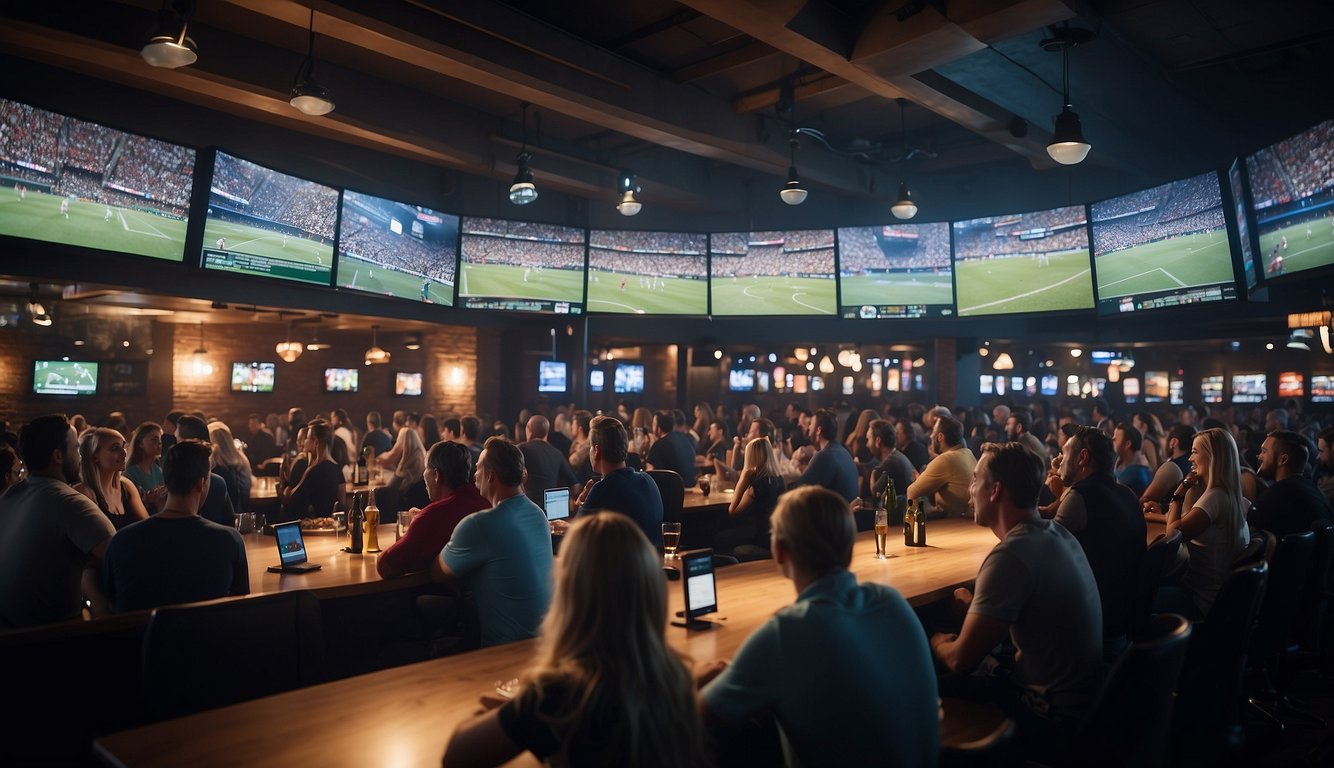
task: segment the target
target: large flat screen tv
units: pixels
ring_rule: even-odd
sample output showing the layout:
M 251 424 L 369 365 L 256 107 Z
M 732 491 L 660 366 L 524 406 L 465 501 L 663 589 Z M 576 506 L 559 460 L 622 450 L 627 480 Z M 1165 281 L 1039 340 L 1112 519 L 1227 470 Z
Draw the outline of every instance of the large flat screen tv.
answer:
M 1264 264 L 1267 278 L 1334 265 L 1334 119 L 1329 119 L 1308 130 L 1248 156 L 1246 162 L 1260 249 L 1259 257 Z
M 708 313 L 708 265 L 707 234 L 606 230 L 591 230 L 589 237 L 587 284 L 588 312 L 660 315 L 704 315 Z
M 467 308 L 582 314 L 584 298 L 585 230 L 545 224 L 488 218 L 463 217 L 461 225 L 458 295 L 460 305 Z
M 1240 251 L 1245 286 L 1248 291 L 1257 288 L 1259 281 L 1259 272 L 1263 267 L 1258 264 L 1252 241 L 1252 230 L 1247 210 L 1241 159 L 1237 159 L 1229 166 L 1227 174 L 1229 188 L 1231 195 L 1231 206 L 1228 211 L 1238 235 L 1238 244 Z
M 202 264 L 205 269 L 230 271 L 250 275 L 298 281 L 329 286 L 333 273 L 334 247 L 339 193 L 336 189 L 267 168 L 218 150 L 215 154 L 202 246 Z
M 404 372 L 400 371 L 395 373 L 394 391 L 396 396 L 422 396 L 422 390 L 423 374 L 420 372 Z
M 233 362 L 231 377 L 231 391 L 236 392 L 268 393 L 274 390 L 276 370 L 275 364 L 271 362 Z
M 1218 173 L 1210 172 L 1091 205 L 1099 313 L 1120 313 L 1237 299 L 1236 283 Z
M 1082 205 L 1028 213 L 987 217 L 953 223 L 954 245 L 954 268 L 958 315 L 967 316 L 1088 309 L 1094 306 L 1085 210 Z
M 838 242 L 840 313 L 842 317 L 852 319 L 935 317 L 952 315 L 954 311 L 954 290 L 950 252 L 950 225 L 946 222 L 916 224 L 899 223 L 875 227 L 840 228 L 837 232 Z
M 183 258 L 196 155 L 194 149 L 133 134 L 0 98 L 0 234 L 180 262 Z
M 34 364 L 32 391 L 38 395 L 95 395 L 98 391 L 98 363 L 85 361 L 71 361 L 67 359 L 58 360 L 37 360 Z
M 538 391 L 545 393 L 563 393 L 567 391 L 567 364 L 562 361 L 545 361 L 539 361 L 538 378 Z
M 831 229 L 714 234 L 710 236 L 710 288 L 712 315 L 755 315 L 759 316 L 836 315 L 835 232 Z
M 342 288 L 448 306 L 453 305 L 460 218 L 423 207 L 344 190 L 339 221 L 337 285 Z

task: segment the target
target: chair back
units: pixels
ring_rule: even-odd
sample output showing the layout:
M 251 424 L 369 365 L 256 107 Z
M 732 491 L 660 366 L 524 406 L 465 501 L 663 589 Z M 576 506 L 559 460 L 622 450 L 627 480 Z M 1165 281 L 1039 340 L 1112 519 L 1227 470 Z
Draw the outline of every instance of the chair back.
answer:
M 319 603 L 310 591 L 295 591 L 263 596 L 159 608 L 150 617 L 142 644 L 143 691 L 147 708 L 153 719 L 167 719 L 269 695 L 321 682 L 324 657 L 323 627 Z
M 1234 569 L 1262 562 L 1269 562 L 1273 554 L 1276 543 L 1273 537 L 1269 532 L 1262 530 L 1252 531 L 1252 537 L 1250 541 L 1237 556 L 1232 564 Z
M 680 522 L 684 501 L 684 485 L 680 474 L 675 471 L 655 469 L 646 472 L 658 487 L 663 505 L 663 521 L 668 522 Z
M 1163 614 L 1154 618 L 1146 628 L 1146 639 L 1133 644 L 1117 659 L 1072 743 L 1071 764 L 1102 766 L 1144 766 L 1150 768 L 1164 764 L 1171 723 L 1174 687 L 1187 651 L 1192 629 L 1189 621 L 1177 614 Z
M 1189 652 L 1177 683 L 1177 700 L 1174 717 L 1178 725 L 1177 734 L 1188 750 L 1197 749 L 1201 743 L 1240 742 L 1239 710 L 1247 652 L 1269 576 L 1268 564 L 1262 561 L 1235 569 L 1222 586 L 1205 620 L 1195 625 Z
M 1334 524 L 1320 519 L 1311 526 L 1315 536 L 1313 559 L 1307 582 L 1303 607 L 1298 613 L 1298 635 L 1303 649 L 1318 653 L 1326 641 L 1323 630 L 1329 611 L 1329 591 L 1331 571 L 1334 566 Z
M 1278 657 L 1284 649 L 1293 632 L 1297 613 L 1302 604 L 1304 592 L 1314 553 L 1315 535 L 1311 530 L 1284 536 L 1279 540 L 1269 561 L 1270 569 L 1268 588 L 1261 603 L 1257 628 L 1251 641 L 1249 662 L 1253 665 L 1273 671 Z
M 1160 534 L 1150 545 L 1141 559 L 1140 567 L 1137 574 L 1132 609 L 1132 637 L 1137 638 L 1143 637 L 1151 615 L 1151 607 L 1166 573 L 1175 564 L 1182 545 L 1183 537 L 1180 531 L 1176 530 L 1169 534 Z

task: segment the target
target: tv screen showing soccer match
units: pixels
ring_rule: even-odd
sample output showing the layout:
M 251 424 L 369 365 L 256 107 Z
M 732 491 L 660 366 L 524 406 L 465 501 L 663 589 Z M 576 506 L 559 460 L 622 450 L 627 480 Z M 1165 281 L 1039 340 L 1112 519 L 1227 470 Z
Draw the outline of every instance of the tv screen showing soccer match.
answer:
M 576 228 L 500 219 L 464 217 L 461 222 L 461 253 L 458 289 L 459 305 L 468 308 L 582 314 L 584 297 L 585 230 Z
M 0 97 L 0 234 L 49 242 L 176 261 L 183 259 L 196 154 L 195 150 L 51 112 Z
M 645 376 L 644 364 L 620 363 L 614 367 L 614 392 L 619 394 L 643 392 Z
M 331 393 L 354 393 L 358 391 L 359 385 L 359 370 L 354 368 L 326 368 L 324 373 L 325 391 Z
M 1228 211 L 1238 234 L 1238 243 L 1241 255 L 1241 262 L 1244 274 L 1244 283 L 1248 291 L 1257 287 L 1259 280 L 1255 255 L 1251 240 L 1251 230 L 1246 210 L 1246 200 L 1244 191 L 1241 160 L 1237 158 L 1228 168 L 1228 183 L 1231 194 L 1231 207 Z
M 842 317 L 864 319 L 933 317 L 953 315 L 954 291 L 950 253 L 950 225 L 946 222 L 919 224 L 898 223 L 884 226 L 840 228 L 837 232 L 839 269 L 840 313 Z
M 565 362 L 559 361 L 539 361 L 538 378 L 538 392 L 564 393 L 567 389 L 567 366 Z
M 395 373 L 394 391 L 396 396 L 420 396 L 422 393 L 422 386 L 423 374 L 420 372 L 404 372 L 400 371 Z
M 275 380 L 275 364 L 271 362 L 234 362 L 232 366 L 231 381 L 231 388 L 233 392 L 243 392 L 266 393 L 273 391 Z
M 334 239 L 338 208 L 338 193 L 336 189 L 279 172 L 218 150 L 215 157 L 202 248 L 203 268 L 325 285 L 331 283 L 334 255 Z
M 1236 286 L 1218 173 L 1211 171 L 1200 175 L 1091 205 L 1099 313 L 1131 312 L 1237 299 Z
M 1259 255 L 1268 278 L 1334 265 L 1334 118 L 1247 157 L 1246 161 L 1260 249 Z
M 710 236 L 710 287 L 712 315 L 836 315 L 835 244 L 834 230 L 823 230 L 781 231 L 714 234 Z
M 708 313 L 708 265 L 707 234 L 593 230 L 589 236 L 587 286 L 587 307 L 589 312 L 634 314 L 703 315 Z
M 34 394 L 43 395 L 96 395 L 98 390 L 98 362 L 59 360 L 37 360 L 34 364 L 33 389 Z
M 460 218 L 422 207 L 345 190 L 342 199 L 339 233 L 338 287 L 447 306 L 453 305 Z
M 1044 211 L 981 218 L 953 223 L 957 312 L 961 316 L 969 316 L 1088 309 L 1094 306 L 1085 210 L 1082 205 Z

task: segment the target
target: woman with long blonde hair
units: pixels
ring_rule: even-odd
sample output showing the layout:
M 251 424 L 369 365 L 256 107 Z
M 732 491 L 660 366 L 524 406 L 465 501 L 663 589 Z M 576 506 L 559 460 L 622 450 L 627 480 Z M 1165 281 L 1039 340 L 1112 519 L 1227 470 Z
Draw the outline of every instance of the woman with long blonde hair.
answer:
M 213 448 L 210 458 L 213 473 L 218 474 L 225 482 L 234 510 L 239 513 L 249 510 L 250 502 L 250 493 L 253 477 L 248 459 L 237 449 L 233 435 L 229 427 L 221 421 L 213 421 L 208 424 L 210 442 Z
M 123 475 L 128 456 L 124 436 L 114 430 L 106 428 L 93 428 L 85 431 L 79 441 L 79 465 L 81 481 L 74 488 L 91 499 L 108 518 L 116 530 L 148 517 L 148 513 L 133 482 Z
M 1206 616 L 1236 557 L 1249 541 L 1250 535 L 1246 518 L 1251 503 L 1243 496 L 1238 450 L 1232 435 L 1225 429 L 1211 428 L 1198 433 L 1194 438 L 1190 454 L 1191 470 L 1173 492 L 1168 505 L 1166 528 L 1168 534 L 1180 529 L 1186 542 L 1189 566 L 1176 590 L 1166 588 L 1160 592 L 1159 605 L 1193 619 L 1201 619 Z
M 770 528 L 769 518 L 786 486 L 773 447 L 768 437 L 762 437 L 749 440 L 744 450 L 744 462 L 727 512 L 736 522 L 736 526 L 719 532 L 715 537 L 715 547 L 720 551 L 746 560 L 761 559 L 768 553 Z
M 409 509 L 415 506 L 425 506 L 430 500 L 426 497 L 423 476 L 426 467 L 427 451 L 417 430 L 409 429 L 404 432 L 403 451 L 393 475 L 389 482 L 382 488 L 375 490 L 376 502 L 380 512 L 382 522 L 395 522 L 397 511 Z
M 634 409 L 632 417 L 630 433 L 631 439 L 630 450 L 639 454 L 642 463 L 653 441 L 653 414 L 651 410 L 642 406 Z
M 604 512 L 578 518 L 566 535 L 556 569 L 555 588 L 533 664 L 522 675 L 514 698 L 458 727 L 447 746 L 443 761 L 444 767 L 499 765 L 527 750 L 546 763 L 565 766 L 606 765 L 673 768 L 704 765 L 709 761 L 695 699 L 694 682 L 684 659 L 664 641 L 667 595 L 661 557 L 632 519 L 618 513 Z

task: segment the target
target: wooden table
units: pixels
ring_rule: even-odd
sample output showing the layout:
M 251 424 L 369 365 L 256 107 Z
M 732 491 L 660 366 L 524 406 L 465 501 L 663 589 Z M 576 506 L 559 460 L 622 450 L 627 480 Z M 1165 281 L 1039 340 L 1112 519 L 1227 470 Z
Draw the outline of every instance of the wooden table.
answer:
M 320 570 L 303 574 L 271 573 L 266 568 L 279 562 L 277 547 L 273 536 L 260 534 L 244 534 L 249 569 L 251 596 L 302 589 L 313 590 L 322 598 L 365 594 L 427 583 L 430 577 L 424 572 L 386 581 L 380 578 L 376 569 L 377 554 L 355 555 L 341 550 L 349 544 L 348 536 L 303 529 L 308 559 L 323 566 Z M 395 524 L 382 524 L 377 527 L 377 537 L 382 551 L 395 542 Z
M 130 766 L 335 765 L 436 766 L 453 728 L 478 710 L 478 697 L 493 690 L 495 681 L 516 677 L 530 662 L 536 641 L 526 641 L 376 672 L 97 738 L 94 752 L 108 764 Z M 928 528 L 931 547 L 910 549 L 891 536 L 888 561 L 875 560 L 873 536 L 862 533 L 854 546 L 852 569 L 860 579 L 894 585 L 914 606 L 929 603 L 972 581 L 983 559 L 996 542 L 990 531 L 957 519 L 932 522 Z M 668 642 L 701 664 L 733 656 L 743 640 L 774 612 L 795 599 L 793 584 L 779 575 L 771 560 L 743 564 L 718 571 L 719 628 L 696 633 L 668 626 Z M 676 611 L 682 600 L 679 581 L 669 583 L 669 611 Z M 534 765 L 531 755 L 523 755 L 515 764 Z

